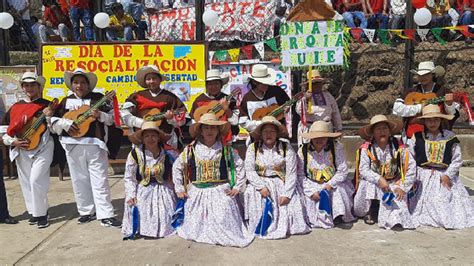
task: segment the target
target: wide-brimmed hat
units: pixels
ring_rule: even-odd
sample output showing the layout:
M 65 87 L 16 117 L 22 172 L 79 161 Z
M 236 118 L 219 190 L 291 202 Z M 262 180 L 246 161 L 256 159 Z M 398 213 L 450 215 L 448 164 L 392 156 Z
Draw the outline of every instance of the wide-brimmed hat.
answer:
M 331 128 L 331 124 L 329 122 L 321 121 L 315 121 L 311 126 L 308 132 L 302 133 L 302 137 L 306 139 L 323 138 L 323 137 L 334 138 L 340 137 L 343 134 L 340 132 L 332 132 Z
M 220 134 L 223 136 L 227 135 L 230 129 L 230 123 L 227 121 L 221 121 L 215 114 L 211 113 L 207 113 L 203 115 L 202 115 L 199 121 L 192 124 L 189 128 L 189 132 L 192 138 L 195 138 L 201 134 L 201 125 L 205 124 L 203 125 L 219 126 Z
M 384 115 L 376 115 L 370 119 L 370 123 L 364 127 L 360 128 L 358 132 L 361 137 L 366 140 L 371 138 L 373 134 L 373 128 L 376 124 L 384 122 L 388 124 L 390 129 L 391 135 L 399 133 L 402 129 L 403 127 L 403 123 L 401 120 L 395 119 L 389 119 Z
M 325 78 L 322 77 L 319 71 L 320 70 L 314 69 L 310 72 L 312 73 L 311 78 L 310 78 L 310 73 L 308 70 L 307 75 L 307 81 L 300 84 L 304 85 L 309 83 L 309 80 L 311 79 L 311 82 L 318 82 L 325 83 L 329 81 L 329 79 Z
M 442 113 L 439 106 L 437 105 L 432 104 L 425 106 L 422 110 L 422 116 L 416 118 L 415 121 L 416 122 L 421 122 L 422 119 L 431 118 L 439 118 L 448 120 L 452 120 L 454 117 L 454 115 L 450 115 L 444 114 Z
M 94 73 L 90 72 L 86 72 L 84 69 L 80 68 L 76 68 L 74 71 L 70 72 L 71 71 L 66 71 L 64 75 L 64 78 L 66 86 L 70 89 L 72 89 L 72 78 L 77 75 L 79 75 L 83 76 L 88 80 L 89 86 L 89 90 L 91 90 L 91 91 L 96 87 L 98 79 L 96 75 Z
M 148 88 L 147 87 L 145 80 L 145 79 L 147 75 L 152 73 L 156 74 L 161 78 L 159 79 L 163 80 L 163 77 L 159 70 L 157 66 L 153 65 L 148 65 L 150 66 L 145 66 L 141 68 L 137 71 L 136 78 L 137 83 L 142 87 L 144 88 Z
M 143 143 L 143 132 L 147 130 L 152 130 L 157 132 L 162 143 L 167 141 L 170 139 L 171 135 L 166 133 L 160 129 L 154 121 L 144 121 L 142 125 L 141 129 L 136 131 L 134 134 L 130 135 L 130 140 L 135 144 L 139 144 Z
M 416 70 L 413 69 L 409 71 L 415 75 L 419 75 L 420 76 L 425 75 L 429 73 L 432 73 L 437 77 L 443 76 L 445 73 L 445 69 L 441 66 L 435 66 L 434 62 L 430 61 L 419 62 L 418 69 Z
M 211 69 L 207 71 L 206 76 L 206 83 L 207 81 L 220 80 L 222 83 L 222 85 L 228 84 L 229 78 L 227 75 L 221 75 L 220 70 L 216 69 Z
M 258 139 L 261 137 L 261 132 L 264 126 L 269 124 L 273 125 L 277 128 L 278 134 L 278 138 L 283 138 L 288 137 L 288 132 L 285 126 L 280 123 L 275 117 L 271 116 L 264 116 L 261 121 L 261 122 L 250 134 L 253 138 Z
M 41 76 L 38 76 L 36 73 L 32 72 L 25 72 L 22 76 L 20 80 L 20 84 L 23 85 L 23 83 L 31 83 L 35 82 L 39 84 L 41 88 L 43 88 L 45 84 L 45 78 Z
M 254 80 L 260 83 L 265 84 L 270 86 L 275 85 L 276 79 L 276 71 L 263 64 L 257 64 L 252 67 L 252 69 L 251 76 L 248 78 Z

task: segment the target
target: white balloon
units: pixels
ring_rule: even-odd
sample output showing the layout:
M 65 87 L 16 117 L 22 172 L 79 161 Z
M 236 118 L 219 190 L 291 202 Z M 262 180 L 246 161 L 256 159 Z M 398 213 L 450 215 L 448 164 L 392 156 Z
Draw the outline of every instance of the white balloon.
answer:
M 203 21 L 206 26 L 211 27 L 215 26 L 217 23 L 219 18 L 217 13 L 215 11 L 211 10 L 206 10 L 203 14 Z
M 4 29 L 8 29 L 12 27 L 14 23 L 14 21 L 13 16 L 9 13 L 5 12 L 1 12 L 3 13 L 0 13 L 0 28 Z
M 99 13 L 97 13 L 94 17 L 94 24 L 99 28 L 103 29 L 108 27 L 110 22 L 110 19 L 108 14 L 103 12 Z
M 417 25 L 422 26 L 428 25 L 430 23 L 432 16 L 430 11 L 426 8 L 419 8 L 421 9 L 417 9 L 414 15 L 414 20 Z

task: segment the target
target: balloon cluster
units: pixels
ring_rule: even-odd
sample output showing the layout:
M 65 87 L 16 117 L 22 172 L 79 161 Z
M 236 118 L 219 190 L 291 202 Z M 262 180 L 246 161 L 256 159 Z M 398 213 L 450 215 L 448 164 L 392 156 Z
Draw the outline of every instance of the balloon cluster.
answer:
M 432 16 L 430 10 L 425 7 L 426 5 L 426 0 L 412 0 L 412 5 L 417 9 L 415 13 L 414 14 L 414 19 L 415 23 L 419 26 L 425 26 L 429 24 L 432 18 Z
M 14 23 L 14 20 L 12 15 L 6 12 L 1 12 L 0 15 L 0 28 L 3 29 L 8 29 L 12 27 Z

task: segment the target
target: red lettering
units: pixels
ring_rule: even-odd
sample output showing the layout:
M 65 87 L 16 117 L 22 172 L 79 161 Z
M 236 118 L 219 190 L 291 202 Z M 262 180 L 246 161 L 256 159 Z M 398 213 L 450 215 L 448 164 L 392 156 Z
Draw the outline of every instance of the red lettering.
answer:
M 241 6 L 240 13 L 242 15 L 246 14 L 246 11 L 247 7 L 251 6 L 252 3 L 250 2 L 239 2 L 240 6 Z
M 178 19 L 181 20 L 185 20 L 189 19 L 190 9 L 191 8 L 182 8 L 178 9 Z
M 73 71 L 74 69 L 74 60 L 66 60 L 66 71 Z
M 86 46 L 79 46 L 79 57 L 88 57 L 89 51 L 88 47 Z
M 86 69 L 86 63 L 83 61 L 79 61 L 77 64 L 79 68 Z
M 186 70 L 190 71 L 194 71 L 198 68 L 196 68 L 197 62 L 195 58 L 194 60 L 188 59 L 187 63 L 188 65 L 188 69 Z
M 95 53 L 92 57 L 103 57 L 103 54 L 101 50 L 100 46 L 97 46 L 97 49 Z M 91 47 L 93 47 L 92 45 Z
M 95 72 L 97 69 L 97 63 L 95 61 L 91 60 L 87 62 L 87 69 L 85 69 L 91 72 Z
M 160 70 L 164 72 L 168 72 L 170 68 L 170 64 L 171 64 L 169 60 L 163 60 L 162 62 L 161 60 L 160 69 Z
M 191 22 L 191 27 L 189 27 L 189 25 L 187 21 L 183 21 L 182 34 L 182 39 L 185 40 L 193 40 L 195 39 L 194 36 L 196 24 L 196 22 L 194 21 Z
M 123 56 L 124 52 L 124 50 L 122 46 L 118 45 L 114 45 L 114 57 L 119 57 Z
M 237 74 L 238 74 L 236 69 L 233 68 L 229 70 L 230 75 L 235 78 L 236 76 L 237 78 Z
M 254 8 L 252 16 L 257 17 L 263 18 L 264 16 L 265 6 L 262 5 L 261 2 L 256 2 L 254 6 Z
M 63 61 L 59 60 L 56 60 L 55 62 L 56 66 L 55 67 L 55 71 L 57 71 L 64 72 L 65 70 L 64 71 Z
M 108 71 L 108 66 L 107 61 L 100 61 L 98 65 L 98 67 L 99 71 L 104 73 Z
M 115 68 L 114 71 L 117 72 L 122 72 L 124 71 L 123 66 L 121 61 L 117 61 L 116 63 L 117 63 Z
M 177 67 L 179 71 L 184 71 L 186 68 L 186 63 L 183 59 L 179 59 L 177 62 Z
M 124 45 L 123 48 L 124 48 L 124 52 L 123 56 L 126 57 L 130 57 L 132 56 L 131 49 L 131 45 Z

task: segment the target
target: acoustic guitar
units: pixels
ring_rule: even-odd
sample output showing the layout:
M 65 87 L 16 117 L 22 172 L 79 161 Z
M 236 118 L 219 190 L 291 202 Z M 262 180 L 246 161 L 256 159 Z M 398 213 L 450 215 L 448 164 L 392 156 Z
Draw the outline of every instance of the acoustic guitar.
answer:
M 225 112 L 219 100 L 214 100 L 212 101 L 211 101 L 207 104 L 199 107 L 194 111 L 193 118 L 195 121 L 199 121 L 202 115 L 206 114 L 207 113 L 214 113 L 217 117 L 221 118 L 225 113 Z M 229 101 L 240 93 L 240 90 L 241 89 L 237 88 L 232 91 L 230 95 L 225 96 L 226 101 Z
M 37 148 L 41 140 L 41 138 L 47 127 L 45 123 L 46 119 L 46 115 L 42 112 L 41 115 L 33 118 L 24 126 L 22 131 L 19 134 L 19 139 L 28 141 L 28 145 L 25 149 L 29 151 Z M 58 105 L 58 99 L 54 98 L 52 102 L 48 105 L 52 110 L 56 109 Z
M 291 106 L 301 99 L 303 96 L 304 98 L 304 92 L 299 92 L 299 93 L 293 96 L 293 98 L 286 102 L 282 105 L 280 106 L 277 104 L 273 104 L 269 106 L 257 109 L 253 114 L 252 116 L 252 120 L 259 121 L 265 116 L 272 116 L 276 118 L 277 120 L 281 120 L 283 117 L 285 112 L 285 108 Z
M 142 118 L 146 121 L 155 121 L 157 126 L 161 126 L 162 121 L 166 118 L 165 117 L 166 112 L 162 112 L 157 108 L 153 108 L 151 109 L 147 109 L 140 112 L 139 113 Z M 187 110 L 183 107 L 184 108 L 180 108 L 172 110 L 173 115 L 178 115 L 186 111 Z
M 436 93 L 429 93 L 411 92 L 406 96 L 404 100 L 405 104 L 410 105 L 420 104 L 424 103 L 425 105 L 432 104 L 437 104 L 445 101 L 445 96 L 443 96 L 437 97 Z M 453 101 L 458 102 L 464 102 L 464 97 L 468 94 L 465 92 L 457 92 L 453 93 Z
M 102 98 L 98 102 L 91 106 L 85 105 L 81 106 L 79 109 L 67 112 L 63 117 L 74 121 L 74 124 L 79 128 L 78 133 L 70 134 L 70 136 L 78 138 L 78 137 L 82 137 L 86 134 L 89 129 L 90 125 L 96 120 L 92 115 L 93 111 L 98 109 L 112 99 L 116 95 L 115 91 L 110 91 Z

